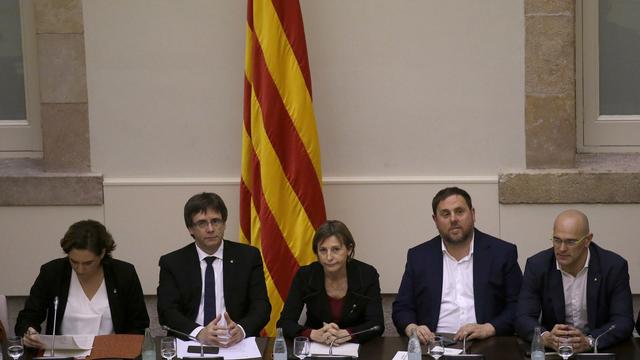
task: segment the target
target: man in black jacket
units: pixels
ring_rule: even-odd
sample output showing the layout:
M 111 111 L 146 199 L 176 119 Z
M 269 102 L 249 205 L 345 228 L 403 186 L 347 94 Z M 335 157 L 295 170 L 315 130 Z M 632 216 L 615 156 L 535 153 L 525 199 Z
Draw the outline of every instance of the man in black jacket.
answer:
M 161 257 L 159 262 L 160 270 L 159 285 L 157 289 L 159 320 L 161 324 L 198 338 L 202 343 L 220 346 L 230 346 L 249 336 L 259 336 L 259 332 L 268 322 L 271 309 L 267 294 L 261 256 L 257 248 L 223 239 L 227 215 L 227 209 L 222 199 L 215 193 L 203 193 L 195 195 L 188 200 L 184 208 L 184 221 L 195 242 Z

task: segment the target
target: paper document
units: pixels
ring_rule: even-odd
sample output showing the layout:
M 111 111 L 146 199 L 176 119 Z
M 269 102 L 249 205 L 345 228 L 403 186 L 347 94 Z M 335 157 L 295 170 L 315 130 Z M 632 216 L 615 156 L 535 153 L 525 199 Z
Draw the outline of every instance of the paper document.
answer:
M 228 348 L 219 347 L 219 354 L 204 354 L 204 358 L 218 357 L 221 356 L 226 360 L 237 359 L 261 358 L 262 356 L 259 350 L 254 337 L 244 338 L 240 343 Z M 200 354 L 188 353 L 187 350 L 188 346 L 195 346 L 200 347 L 200 343 L 193 341 L 184 341 L 177 338 L 177 354 L 178 358 L 189 357 L 200 357 Z
M 55 335 L 55 350 L 61 349 L 74 350 L 89 350 L 92 348 L 94 337 L 93 335 Z M 53 335 L 43 335 L 38 335 L 40 341 L 45 344 L 45 349 L 51 349 L 53 345 Z
M 55 356 L 68 356 L 79 357 L 88 356 L 91 351 L 94 339 L 94 335 L 55 335 Z M 53 335 L 43 335 L 38 335 L 39 339 L 45 346 L 45 356 L 51 355 L 51 350 L 53 346 Z
M 347 356 L 358 357 L 359 344 L 355 343 L 344 343 L 333 347 L 333 355 L 343 355 Z M 310 352 L 313 355 L 329 355 L 329 346 L 327 345 L 311 341 Z
M 393 360 L 405 360 L 409 357 L 408 356 L 406 351 L 398 351 L 392 359 Z M 445 348 L 445 352 L 444 355 L 457 355 L 461 353 L 462 353 L 462 349 L 450 348 Z M 424 353 L 427 354 L 429 353 Z

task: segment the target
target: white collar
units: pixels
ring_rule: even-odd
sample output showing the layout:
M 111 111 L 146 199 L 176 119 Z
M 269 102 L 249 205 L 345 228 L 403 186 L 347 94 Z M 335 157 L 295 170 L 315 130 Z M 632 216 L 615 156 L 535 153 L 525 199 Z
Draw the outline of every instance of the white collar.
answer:
M 211 255 L 206 253 L 201 249 L 199 247 L 197 243 L 195 243 L 196 248 L 199 260 L 200 261 L 202 261 L 207 257 L 213 256 L 218 259 L 223 259 L 224 241 L 223 239 L 219 247 L 215 253 Z

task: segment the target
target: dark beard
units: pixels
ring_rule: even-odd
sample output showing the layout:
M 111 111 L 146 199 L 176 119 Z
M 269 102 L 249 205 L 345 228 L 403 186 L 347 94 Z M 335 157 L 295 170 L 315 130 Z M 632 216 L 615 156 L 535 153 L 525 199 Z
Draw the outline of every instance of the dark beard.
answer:
M 468 232 L 464 232 L 460 238 L 461 239 L 454 239 L 444 234 L 440 234 L 443 241 L 450 244 L 455 245 L 463 244 L 464 243 L 471 240 L 474 229 L 472 227 Z

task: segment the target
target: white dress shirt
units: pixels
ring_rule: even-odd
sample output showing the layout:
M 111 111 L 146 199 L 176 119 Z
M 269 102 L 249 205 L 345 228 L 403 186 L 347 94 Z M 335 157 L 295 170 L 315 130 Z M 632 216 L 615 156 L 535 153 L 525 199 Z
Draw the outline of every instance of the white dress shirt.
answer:
M 88 299 L 80 283 L 76 273 L 72 270 L 68 298 L 64 314 L 61 325 L 61 333 L 67 335 L 102 335 L 114 333 L 113 326 L 107 292 L 104 279 L 92 299 Z
M 207 254 L 196 245 L 197 254 L 198 254 L 201 272 L 201 290 L 201 296 L 196 323 L 203 325 L 195 328 L 190 335 L 195 337 L 201 330 L 201 329 L 208 324 L 203 324 L 204 318 L 204 300 L 205 278 L 205 273 L 207 265 L 205 258 L 210 256 L 214 256 L 216 258 L 212 264 L 215 280 L 215 290 L 216 316 L 219 314 L 223 314 L 226 310 L 224 299 L 223 274 L 223 264 L 224 242 L 223 240 L 221 244 L 216 252 L 212 255 Z M 223 316 L 219 324 L 223 325 L 227 324 Z
M 436 331 L 446 333 L 456 333 L 462 325 L 469 323 L 476 323 L 476 318 L 474 300 L 473 277 L 473 254 L 474 238 L 471 239 L 470 246 L 470 250 L 469 254 L 458 261 L 450 255 L 446 248 L 443 240 L 441 240 L 443 256 L 443 268 L 442 293 L 440 311 L 438 325 Z
M 556 261 L 557 269 L 562 273 L 562 278 L 565 302 L 565 320 L 567 324 L 572 325 L 584 332 L 588 323 L 587 306 L 587 294 L 586 294 L 588 274 L 588 266 L 590 258 L 590 253 L 587 248 L 587 257 L 583 268 L 579 271 L 575 277 L 561 269 L 560 264 Z

